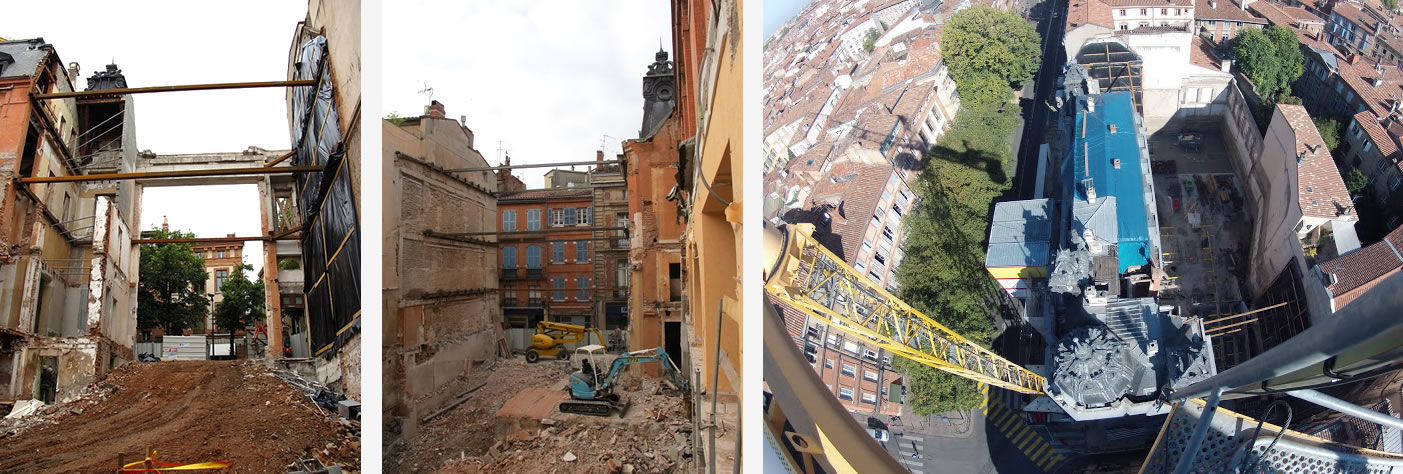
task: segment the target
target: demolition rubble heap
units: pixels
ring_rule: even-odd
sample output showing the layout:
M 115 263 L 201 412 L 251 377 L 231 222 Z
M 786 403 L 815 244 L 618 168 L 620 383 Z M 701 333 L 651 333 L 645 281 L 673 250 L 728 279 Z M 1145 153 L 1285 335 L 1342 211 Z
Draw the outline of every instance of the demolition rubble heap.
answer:
M 0 420 L 0 472 L 114 472 L 122 462 L 141 461 L 147 446 L 157 451 L 161 461 L 181 463 L 230 460 L 236 472 L 281 472 L 295 460 L 312 458 L 350 470 L 358 470 L 360 445 L 356 437 L 356 422 L 339 421 L 260 364 L 244 362 L 179 361 L 155 363 L 132 363 L 118 369 L 103 381 L 88 387 L 78 397 L 66 403 L 45 407 L 31 415 Z
M 589 472 L 608 473 L 631 472 L 684 472 L 691 464 L 690 444 L 692 425 L 684 398 L 664 386 L 662 379 L 625 374 L 619 390 L 632 404 L 623 416 L 598 417 L 560 413 L 557 405 L 568 397 L 565 387 L 571 363 L 546 359 L 532 365 L 517 357 L 500 361 L 489 367 L 478 368 L 465 377 L 464 394 L 456 398 L 462 402 L 444 412 L 429 415 L 420 425 L 420 431 L 408 444 L 386 452 L 386 470 L 398 472 Z

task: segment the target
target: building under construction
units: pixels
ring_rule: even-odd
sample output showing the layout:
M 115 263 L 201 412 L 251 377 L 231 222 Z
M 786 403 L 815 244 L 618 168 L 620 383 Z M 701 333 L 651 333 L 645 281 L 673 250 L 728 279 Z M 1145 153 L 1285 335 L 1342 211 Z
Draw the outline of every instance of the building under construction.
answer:
M 353 398 L 359 398 L 359 239 L 356 235 L 359 201 L 353 181 L 358 172 L 359 59 L 359 6 L 345 3 L 312 1 L 305 21 L 299 23 L 290 44 L 287 81 L 129 88 L 125 73 L 114 64 L 92 73 L 79 91 L 80 65 L 63 63 L 56 49 L 41 38 L 0 42 L 0 105 L 6 110 L 0 124 L 0 164 L 7 174 L 0 204 L 0 348 L 0 401 L 35 399 L 50 403 L 66 400 L 124 363 L 134 360 L 140 246 L 149 243 L 133 230 L 141 215 L 141 192 L 145 187 L 226 184 L 257 184 L 263 235 L 238 237 L 197 237 L 189 243 L 265 240 L 264 279 L 268 289 L 267 313 L 282 315 L 277 261 L 280 255 L 302 257 L 308 284 L 302 288 L 307 314 L 300 327 L 310 346 L 307 359 L 287 361 Z M 244 88 L 285 87 L 294 150 L 275 159 L 262 153 L 236 153 L 198 159 L 164 159 L 137 150 L 134 94 Z M 282 317 L 268 318 L 268 357 L 282 357 Z

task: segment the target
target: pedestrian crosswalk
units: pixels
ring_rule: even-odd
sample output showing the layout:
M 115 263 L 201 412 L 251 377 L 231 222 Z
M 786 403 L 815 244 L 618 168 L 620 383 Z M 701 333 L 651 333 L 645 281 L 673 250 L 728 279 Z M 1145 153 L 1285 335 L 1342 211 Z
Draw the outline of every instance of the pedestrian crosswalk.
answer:
M 990 423 L 995 428 L 1040 469 L 1048 473 L 1064 459 L 1064 455 L 1056 448 L 1052 447 L 1046 439 L 1028 426 L 1018 393 L 1002 389 L 992 389 L 989 385 L 978 383 L 983 398 L 979 409 Z

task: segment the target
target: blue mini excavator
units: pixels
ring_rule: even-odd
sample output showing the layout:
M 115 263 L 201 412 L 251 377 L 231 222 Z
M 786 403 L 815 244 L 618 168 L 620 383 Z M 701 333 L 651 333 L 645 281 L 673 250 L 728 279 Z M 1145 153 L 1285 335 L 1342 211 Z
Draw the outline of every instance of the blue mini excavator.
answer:
M 622 396 L 614 391 L 625 368 L 630 365 L 649 362 L 660 362 L 665 370 L 665 376 L 679 389 L 686 390 L 686 382 L 680 377 L 678 369 L 662 348 L 640 350 L 621 355 L 606 364 L 604 360 L 606 355 L 605 348 L 599 345 L 580 346 L 576 351 L 575 358 L 578 363 L 578 369 L 571 374 L 569 384 L 570 400 L 562 401 L 558 409 L 564 413 L 598 416 L 608 416 L 617 409 L 622 416 L 629 403 Z

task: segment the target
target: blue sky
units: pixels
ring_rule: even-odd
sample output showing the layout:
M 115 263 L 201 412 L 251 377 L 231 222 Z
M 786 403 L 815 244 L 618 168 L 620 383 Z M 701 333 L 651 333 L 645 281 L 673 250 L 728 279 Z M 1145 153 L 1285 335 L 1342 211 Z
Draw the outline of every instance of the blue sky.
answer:
M 763 5 L 763 28 L 762 33 L 764 39 L 768 39 L 774 32 L 778 30 L 782 24 L 791 19 L 805 6 L 809 4 L 812 0 L 766 0 Z

